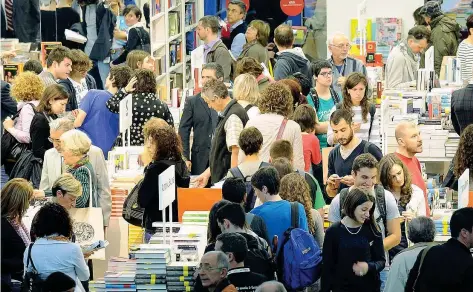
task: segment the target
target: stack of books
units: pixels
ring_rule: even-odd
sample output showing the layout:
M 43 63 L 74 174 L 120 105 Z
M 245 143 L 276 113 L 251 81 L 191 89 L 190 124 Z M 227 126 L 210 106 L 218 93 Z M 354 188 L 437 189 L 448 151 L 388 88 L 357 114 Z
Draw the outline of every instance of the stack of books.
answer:
M 451 209 L 434 209 L 432 218 L 434 222 L 436 229 L 437 235 L 450 235 L 450 227 L 449 225 L 451 218 L 452 215 L 455 210 Z
M 112 208 L 111 213 L 111 217 L 114 218 L 121 218 L 123 214 L 123 206 L 126 199 L 128 195 L 128 190 L 124 188 L 119 188 L 113 187 L 115 188 L 111 188 Z
M 136 273 L 136 287 L 137 291 L 145 291 L 149 290 L 158 291 L 166 291 L 166 282 L 165 278 L 166 274 L 166 266 L 171 260 L 171 245 L 149 244 L 142 244 L 133 249 L 130 253 L 130 258 L 135 258 L 137 262 Z
M 105 280 L 102 278 L 101 278 L 94 281 L 89 281 L 89 291 L 92 292 L 106 292 L 106 287 Z
M 117 257 L 113 257 L 109 260 L 107 270 L 104 277 L 105 287 L 105 291 L 112 291 L 116 292 L 123 291 L 135 291 L 136 289 L 135 279 L 136 261 L 132 259 L 121 258 Z
M 185 211 L 182 218 L 182 222 L 188 225 L 203 225 L 207 226 L 208 225 L 209 217 L 209 211 Z
M 419 119 L 419 128 L 420 132 L 423 142 L 423 152 L 418 154 L 419 157 L 445 157 L 445 145 L 447 141 L 449 132 L 448 130 L 443 130 L 442 123 L 441 119 Z
M 166 269 L 166 273 L 167 291 L 194 291 L 194 284 L 193 275 L 198 267 L 198 262 L 174 262 L 167 265 Z
M 445 144 L 445 151 L 446 157 L 454 157 L 458 148 L 460 137 L 456 132 L 452 131 L 450 131 L 448 135 L 448 138 L 446 143 Z

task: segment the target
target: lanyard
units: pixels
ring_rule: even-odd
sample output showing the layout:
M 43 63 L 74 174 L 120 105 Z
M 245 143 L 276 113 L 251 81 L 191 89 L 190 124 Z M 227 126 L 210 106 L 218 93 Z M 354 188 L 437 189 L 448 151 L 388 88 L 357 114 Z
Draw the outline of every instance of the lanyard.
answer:
M 228 271 L 227 274 L 228 275 L 239 273 L 246 273 L 250 272 L 250 269 L 248 268 L 240 268 L 236 269 L 233 269 Z

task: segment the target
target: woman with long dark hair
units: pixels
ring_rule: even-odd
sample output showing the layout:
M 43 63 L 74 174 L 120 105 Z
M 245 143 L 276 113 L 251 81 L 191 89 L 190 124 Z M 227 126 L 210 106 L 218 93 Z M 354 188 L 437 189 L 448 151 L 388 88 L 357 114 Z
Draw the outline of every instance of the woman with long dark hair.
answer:
M 473 164 L 473 125 L 469 125 L 462 131 L 459 144 L 454 160 L 454 173 L 457 179 L 463 174 L 466 169 L 470 169 L 470 186 L 469 188 L 471 192 L 473 189 L 473 170 L 472 172 Z
M 369 292 L 376 292 L 380 291 L 381 282 L 379 273 L 385 268 L 385 257 L 382 236 L 374 218 L 375 202 L 375 197 L 363 189 L 353 188 L 348 194 L 342 207 L 342 212 L 344 216 L 340 222 L 335 223 L 329 227 L 326 233 L 323 248 L 323 257 L 324 267 L 321 279 L 322 292 L 360 291 Z

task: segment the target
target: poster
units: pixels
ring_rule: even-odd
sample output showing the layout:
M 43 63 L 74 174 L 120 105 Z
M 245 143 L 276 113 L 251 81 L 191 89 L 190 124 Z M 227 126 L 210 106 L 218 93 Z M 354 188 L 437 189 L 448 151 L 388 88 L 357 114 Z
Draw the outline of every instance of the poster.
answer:
M 399 18 L 376 18 L 376 40 L 378 46 L 388 46 L 392 47 L 397 45 L 401 39 L 402 33 L 402 20 Z

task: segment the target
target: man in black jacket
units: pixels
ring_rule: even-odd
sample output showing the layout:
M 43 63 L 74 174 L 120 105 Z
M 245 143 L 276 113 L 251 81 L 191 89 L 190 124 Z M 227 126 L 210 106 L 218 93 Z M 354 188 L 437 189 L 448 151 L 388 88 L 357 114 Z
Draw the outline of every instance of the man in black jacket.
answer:
M 473 115 L 471 114 L 473 111 L 473 83 L 470 83 L 467 87 L 454 91 L 452 95 L 451 117 L 453 126 L 457 134 L 461 135 L 462 132 L 468 125 L 473 124 Z
M 179 125 L 179 134 L 182 140 L 184 157 L 187 159 L 186 163 L 192 175 L 198 175 L 205 171 L 209 165 L 209 159 L 212 136 L 217 124 L 218 116 L 217 112 L 209 107 L 202 97 L 200 92 L 199 94 L 187 98 Z M 202 73 L 202 84 L 204 85 L 209 80 L 218 80 L 223 81 L 224 75 L 223 69 L 219 64 L 213 63 L 203 64 Z M 193 139 L 191 144 L 190 135 L 193 129 Z M 189 148 L 192 143 L 192 149 Z
M 10 95 L 10 86 L 7 82 L 3 81 L 1 81 L 1 123 L 2 121 L 1 129 L 0 129 L 2 134 L 3 132 L 3 122 L 6 118 L 6 117 L 14 115 L 17 113 L 17 102 L 13 100 L 11 96 Z
M 473 208 L 467 207 L 458 210 L 453 213 L 450 222 L 451 238 L 444 244 L 425 249 L 419 254 L 415 263 L 409 274 L 409 277 L 406 284 L 405 291 L 429 292 L 452 291 L 473 291 L 473 259 L 470 250 L 473 246 Z
M 246 7 L 245 3 L 239 0 L 233 0 L 229 2 L 227 10 L 227 20 L 230 27 L 230 38 L 222 38 L 222 40 L 232 54 L 234 58 L 238 58 L 243 50 L 243 46 L 246 44 L 246 40 L 245 35 L 247 27 L 246 23 L 244 21 L 246 13 Z
M 256 288 L 267 280 L 264 275 L 252 272 L 252 268 L 245 266 L 245 261 L 247 257 L 249 248 L 247 241 L 243 235 L 238 233 L 223 233 L 218 236 L 215 246 L 215 249 L 226 253 L 228 257 L 230 265 L 230 268 L 227 274 L 227 277 L 230 283 L 236 287 L 238 291 L 253 292 L 257 289 Z

